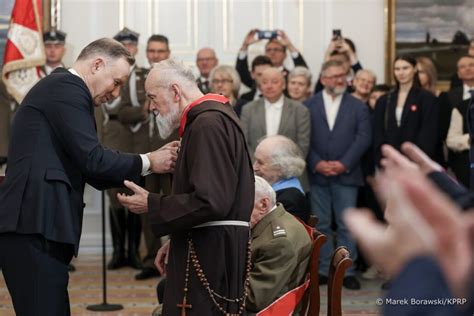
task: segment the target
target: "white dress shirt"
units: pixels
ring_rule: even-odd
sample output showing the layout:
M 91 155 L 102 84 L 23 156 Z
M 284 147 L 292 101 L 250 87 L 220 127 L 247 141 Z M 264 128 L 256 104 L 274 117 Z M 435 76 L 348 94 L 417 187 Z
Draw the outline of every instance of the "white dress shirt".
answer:
M 463 127 L 464 123 L 463 118 L 461 114 L 457 108 L 454 108 L 452 111 L 451 119 L 447 137 L 446 140 L 446 144 L 448 148 L 456 152 L 460 152 L 465 150 L 469 150 L 470 146 L 469 139 L 469 134 L 463 132 Z
M 467 100 L 471 98 L 470 90 L 474 90 L 474 87 L 469 87 L 468 85 L 464 84 L 463 85 L 463 100 Z
M 270 103 L 266 98 L 264 99 L 265 111 L 266 128 L 267 136 L 275 135 L 278 134 L 279 125 L 280 125 L 282 109 L 284 101 L 284 97 L 283 95 L 274 103 Z
M 343 94 L 339 95 L 335 98 L 334 98 L 330 95 L 324 90 L 322 91 L 323 95 L 324 107 L 328 124 L 330 130 L 332 131 L 333 127 L 334 127 L 337 116 L 340 106 Z

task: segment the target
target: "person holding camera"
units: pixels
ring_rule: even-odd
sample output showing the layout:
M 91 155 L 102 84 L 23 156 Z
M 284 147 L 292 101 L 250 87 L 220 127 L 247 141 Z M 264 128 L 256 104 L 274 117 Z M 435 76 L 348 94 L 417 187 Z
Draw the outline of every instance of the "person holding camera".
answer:
M 248 62 L 248 47 L 251 45 L 264 39 L 268 40 L 265 46 L 265 55 L 270 58 L 273 66 L 279 69 L 283 72 L 286 80 L 289 71 L 283 65 L 287 55 L 287 50 L 289 51 L 295 66 L 302 66 L 308 68 L 304 59 L 296 47 L 292 43 L 285 32 L 281 30 L 265 31 L 255 29 L 251 29 L 245 38 L 239 52 L 236 64 L 236 69 L 240 76 L 242 82 L 250 88 L 254 88 L 255 82 L 249 71 Z
M 362 66 L 359 61 L 356 53 L 356 49 L 355 45 L 351 39 L 342 37 L 341 30 L 333 30 L 333 36 L 326 50 L 324 60 L 327 61 L 332 60 L 336 60 L 342 62 L 345 70 L 347 74 L 347 84 L 348 92 L 353 92 L 352 85 L 352 78 L 358 71 L 362 69 Z M 319 79 L 315 87 L 314 94 L 320 92 L 324 87 Z

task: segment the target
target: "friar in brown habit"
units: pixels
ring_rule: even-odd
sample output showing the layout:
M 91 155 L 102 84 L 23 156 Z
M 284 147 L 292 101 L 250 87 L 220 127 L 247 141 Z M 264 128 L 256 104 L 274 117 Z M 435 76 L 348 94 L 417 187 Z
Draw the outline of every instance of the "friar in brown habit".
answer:
M 167 268 L 167 282 L 164 298 L 163 315 L 245 315 L 245 304 L 250 266 L 249 245 L 249 222 L 254 200 L 254 179 L 252 167 L 244 136 L 237 117 L 225 97 L 213 94 L 203 95 L 196 85 L 191 69 L 171 58 L 154 65 L 147 78 L 145 88 L 151 101 L 150 110 L 158 112 L 157 121 L 160 134 L 163 139 L 179 125 L 181 143 L 174 173 L 172 195 L 150 193 L 131 182 L 125 183 L 135 194 L 131 196 L 118 195 L 120 202 L 134 213 L 148 212 L 153 231 L 157 237 L 170 234 L 169 254 Z M 161 150 L 177 150 L 172 146 L 166 146 Z

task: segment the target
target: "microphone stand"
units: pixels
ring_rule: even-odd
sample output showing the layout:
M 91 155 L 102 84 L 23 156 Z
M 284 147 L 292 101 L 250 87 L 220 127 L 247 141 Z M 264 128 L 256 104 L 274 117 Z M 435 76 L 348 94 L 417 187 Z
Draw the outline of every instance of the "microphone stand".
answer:
M 115 311 L 123 309 L 123 306 L 119 304 L 107 304 L 107 290 L 106 267 L 106 250 L 105 227 L 105 195 L 104 191 L 101 191 L 102 201 L 102 242 L 102 260 L 103 282 L 103 300 L 101 304 L 91 305 L 87 306 L 87 310 L 96 311 Z

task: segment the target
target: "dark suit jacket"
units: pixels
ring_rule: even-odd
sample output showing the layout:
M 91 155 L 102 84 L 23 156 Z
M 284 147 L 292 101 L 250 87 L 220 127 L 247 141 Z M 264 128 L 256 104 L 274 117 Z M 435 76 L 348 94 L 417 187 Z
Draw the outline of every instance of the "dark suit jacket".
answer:
M 433 159 L 435 159 L 436 149 L 439 144 L 439 119 L 438 121 L 439 109 L 437 99 L 433 94 L 423 89 L 417 88 L 412 88 L 409 92 L 404 105 L 400 126 L 397 126 L 395 114 L 398 96 L 398 89 L 379 98 L 376 105 L 374 116 L 374 146 L 376 163 L 379 164 L 381 157 L 381 146 L 384 144 L 389 144 L 399 150 L 402 143 L 408 141 L 412 142 L 422 149 L 425 153 Z
M 254 101 L 255 95 L 257 92 L 256 88 L 255 87 L 251 89 L 252 90 L 248 92 L 241 95 L 240 98 L 241 99 L 248 101 L 246 102 Z
M 276 195 L 276 200 L 283 205 L 286 211 L 299 218 L 303 221 L 307 223 L 310 213 L 310 206 L 309 201 L 305 195 L 298 189 L 293 187 L 289 187 L 291 188 L 287 188 L 275 191 Z
M 343 96 L 333 129 L 329 130 L 322 92 L 320 92 L 304 102 L 309 109 L 311 118 L 311 138 L 309 154 L 307 160 L 311 183 L 323 185 L 331 181 L 345 185 L 352 185 L 359 186 L 363 184 L 363 177 L 361 165 L 361 159 L 371 142 L 371 130 L 370 115 L 366 105 L 346 92 Z M 315 172 L 315 165 L 321 161 L 338 160 L 346 167 L 347 171 L 337 176 L 327 177 L 319 173 Z
M 0 187 L 0 233 L 11 232 L 30 234 L 39 234 L 50 240 L 74 245 L 77 253 L 80 238 L 84 205 L 83 200 L 84 187 L 86 182 L 99 189 L 115 186 L 121 186 L 124 179 L 139 181 L 142 165 L 139 155 L 122 154 L 102 147 L 97 138 L 95 126 L 93 102 L 92 97 L 83 80 L 60 67 L 33 87 L 23 101 L 13 122 L 10 144 L 9 162 L 5 180 Z
M 442 191 L 448 195 L 458 206 L 464 210 L 474 208 L 474 193 L 470 191 L 465 187 L 452 178 L 445 172 L 433 172 L 427 175 L 438 187 Z
M 237 58 L 236 65 L 236 69 L 241 79 L 242 83 L 243 83 L 248 87 L 252 89 L 255 87 L 255 82 L 252 78 L 250 74 L 248 63 L 248 55 L 243 59 Z M 302 66 L 307 68 L 307 64 L 300 52 L 296 58 L 292 58 L 295 66 Z M 289 72 L 287 69 L 284 69 L 283 72 L 286 80 L 287 77 Z
M 435 303 L 447 299 L 451 299 L 455 298 L 449 288 L 447 282 L 439 265 L 433 258 L 427 257 L 419 257 L 413 259 L 403 268 L 401 272 L 393 281 L 390 289 L 383 303 L 383 316 L 422 316 L 426 315 L 437 316 L 443 316 L 448 315 L 452 316 L 473 315 L 474 312 L 472 304 L 468 306 L 445 301 L 446 305 L 441 302 Z M 402 303 L 404 299 L 409 301 L 405 304 L 391 304 L 389 300 L 395 300 Z M 428 300 L 434 302 L 430 304 L 421 304 L 420 300 Z M 410 303 L 413 298 L 415 303 Z

